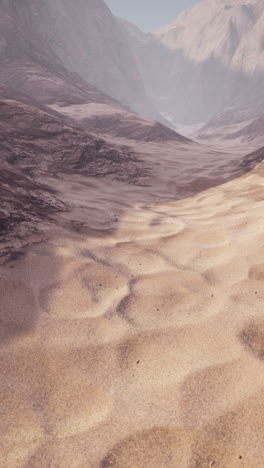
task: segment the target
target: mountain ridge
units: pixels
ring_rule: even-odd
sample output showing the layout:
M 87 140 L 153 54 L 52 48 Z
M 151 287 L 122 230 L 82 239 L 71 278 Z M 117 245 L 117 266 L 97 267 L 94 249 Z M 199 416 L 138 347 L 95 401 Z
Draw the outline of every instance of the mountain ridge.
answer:
M 231 106 L 236 110 L 244 109 L 244 120 L 261 117 L 264 100 L 262 91 L 264 84 L 264 2 L 257 0 L 248 2 L 244 0 L 204 0 L 204 1 L 184 11 L 170 24 L 146 36 L 144 41 L 142 33 L 138 33 L 123 21 L 123 25 L 129 35 L 133 49 L 138 61 L 142 76 L 151 97 L 162 114 L 176 125 L 204 123 L 221 114 L 225 114 L 227 108 Z

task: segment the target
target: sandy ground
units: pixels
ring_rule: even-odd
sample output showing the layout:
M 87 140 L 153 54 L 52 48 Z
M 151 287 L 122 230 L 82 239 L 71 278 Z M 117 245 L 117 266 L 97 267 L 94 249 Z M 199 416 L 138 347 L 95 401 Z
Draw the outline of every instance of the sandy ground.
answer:
M 62 229 L 49 233 L 49 239 L 31 246 L 23 256 L 2 266 L 0 270 L 1 370 L 0 466 L 4 468 L 151 468 L 259 468 L 263 466 L 264 452 L 264 363 L 264 329 L 263 310 L 264 288 L 264 175 L 260 170 L 223 185 L 178 202 L 126 206 L 115 227 L 70 234 Z

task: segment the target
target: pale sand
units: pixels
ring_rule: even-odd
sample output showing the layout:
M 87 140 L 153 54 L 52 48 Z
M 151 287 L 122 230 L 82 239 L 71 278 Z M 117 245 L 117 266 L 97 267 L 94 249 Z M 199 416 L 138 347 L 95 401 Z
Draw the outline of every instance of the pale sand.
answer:
M 0 466 L 4 468 L 233 468 L 260 468 L 264 466 L 264 321 L 263 317 L 264 283 L 264 179 L 260 172 L 251 173 L 241 178 L 182 201 L 127 208 L 114 230 L 106 230 L 105 235 L 78 233 L 70 235 L 62 230 L 55 232 L 48 241 L 32 246 L 23 257 L 2 267 L 0 272 L 1 364 Z

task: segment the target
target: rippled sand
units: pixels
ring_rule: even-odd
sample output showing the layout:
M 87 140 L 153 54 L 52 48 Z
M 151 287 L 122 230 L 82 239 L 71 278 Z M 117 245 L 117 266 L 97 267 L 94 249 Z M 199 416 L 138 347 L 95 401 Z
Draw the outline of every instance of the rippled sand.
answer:
M 127 211 L 115 229 L 99 236 L 61 233 L 31 247 L 24 256 L 0 268 L 1 372 L 0 465 L 4 468 L 201 468 L 209 467 L 234 468 L 261 468 L 264 463 L 264 322 L 263 315 L 264 293 L 264 177 L 256 172 L 179 202 L 143 206 L 137 205 Z

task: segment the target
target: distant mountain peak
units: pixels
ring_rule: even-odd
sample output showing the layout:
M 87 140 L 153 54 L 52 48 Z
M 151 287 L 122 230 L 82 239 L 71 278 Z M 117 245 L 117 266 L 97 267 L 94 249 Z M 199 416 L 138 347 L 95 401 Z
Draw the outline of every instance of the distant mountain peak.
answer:
M 212 57 L 216 57 L 226 64 L 228 63 L 235 67 L 252 72 L 259 66 L 264 66 L 264 49 L 263 45 L 264 37 L 264 4 L 263 0 L 204 0 L 204 1 L 186 10 L 178 16 L 174 22 L 162 28 L 156 32 L 156 35 L 164 45 L 173 50 L 181 50 L 184 56 L 197 63 L 204 62 Z M 251 50 L 250 52 L 245 50 L 246 43 Z M 252 53 L 254 57 L 254 63 L 252 63 Z

